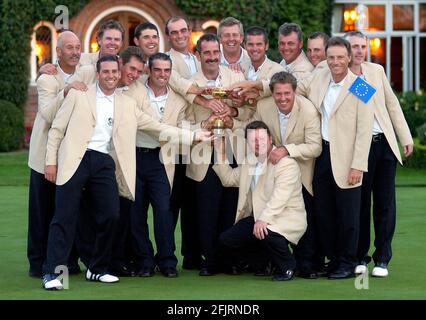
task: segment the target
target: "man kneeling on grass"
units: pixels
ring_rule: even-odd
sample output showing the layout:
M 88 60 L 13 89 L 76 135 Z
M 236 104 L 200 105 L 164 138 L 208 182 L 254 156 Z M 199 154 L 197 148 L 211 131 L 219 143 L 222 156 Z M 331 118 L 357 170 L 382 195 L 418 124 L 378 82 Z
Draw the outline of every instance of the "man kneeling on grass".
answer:
M 274 282 L 292 280 L 296 264 L 295 259 L 289 248 L 289 243 L 297 244 L 307 228 L 306 215 L 302 193 L 301 173 L 298 164 L 294 159 L 287 157 L 282 158 L 275 166 L 268 159 L 269 155 L 274 148 L 270 131 L 266 124 L 261 121 L 255 121 L 247 125 L 245 133 L 249 148 L 249 153 L 244 164 L 232 169 L 225 161 L 225 149 L 224 142 L 220 139 L 215 139 L 215 149 L 218 154 L 220 162 L 213 167 L 225 187 L 239 187 L 238 207 L 234 226 L 221 234 L 220 239 L 221 243 L 224 247 L 224 255 L 235 258 L 238 252 L 239 258 L 246 259 L 255 269 L 262 270 L 267 262 L 271 259 L 278 273 L 273 277 Z

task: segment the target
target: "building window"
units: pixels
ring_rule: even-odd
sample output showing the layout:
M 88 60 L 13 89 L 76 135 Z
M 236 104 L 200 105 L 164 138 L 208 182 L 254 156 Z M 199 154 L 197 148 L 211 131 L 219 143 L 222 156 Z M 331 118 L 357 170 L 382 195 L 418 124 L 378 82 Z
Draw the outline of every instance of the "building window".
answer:
M 420 83 L 419 87 L 423 89 L 424 90 L 426 90 L 426 37 L 422 37 L 419 39 L 420 41 Z
M 398 31 L 406 31 L 413 30 L 414 28 L 414 6 L 412 5 L 393 5 L 393 30 Z
M 426 32 L 426 3 L 424 4 L 420 4 L 419 7 L 419 28 L 420 32 Z
M 381 64 L 384 68 L 386 71 L 386 66 L 387 62 L 386 57 L 386 39 L 384 38 L 372 38 L 369 40 L 370 54 L 370 58 L 371 62 Z
M 385 31 L 385 19 L 386 15 L 385 10 L 385 5 L 358 5 L 355 3 L 351 4 L 336 4 L 334 10 L 334 17 L 333 32 L 346 32 L 355 30 L 376 32 L 375 31 Z

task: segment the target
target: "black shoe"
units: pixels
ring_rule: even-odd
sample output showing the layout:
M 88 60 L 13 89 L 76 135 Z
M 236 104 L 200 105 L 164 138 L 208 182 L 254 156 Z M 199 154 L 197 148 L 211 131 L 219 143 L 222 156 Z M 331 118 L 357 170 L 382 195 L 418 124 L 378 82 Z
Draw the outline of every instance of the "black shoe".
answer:
M 142 277 L 150 277 L 154 276 L 155 273 L 154 268 L 146 267 L 144 267 L 137 272 L 137 276 Z
M 232 267 L 228 267 L 224 269 L 224 273 L 230 275 L 240 275 L 242 273 L 240 269 L 236 266 L 230 266 Z
M 284 272 L 286 273 L 279 273 L 272 278 L 273 281 L 288 281 L 292 279 L 293 279 L 294 275 L 294 271 L 292 270 L 288 270 Z
M 348 270 L 344 270 L 340 269 L 330 273 L 328 277 L 328 279 L 332 280 L 345 279 L 354 277 L 355 275 L 354 271 Z
M 317 279 L 319 277 L 317 272 L 313 271 L 299 271 L 299 272 L 295 274 L 298 278 L 299 277 L 306 279 Z
M 257 268 L 254 274 L 256 276 L 271 276 L 272 274 L 272 269 L 270 265 L 268 263 L 268 265 L 262 268 Z
M 176 269 L 177 268 L 169 267 L 162 270 L 161 269 L 161 273 L 166 277 L 169 278 L 174 278 L 178 277 L 178 273 Z
M 135 271 L 123 265 L 122 266 L 118 266 L 114 267 L 111 268 L 111 274 L 121 277 L 134 277 L 135 275 Z
M 184 257 L 183 261 L 182 266 L 183 269 L 190 270 L 200 270 L 201 266 L 201 262 L 199 260 L 198 262 L 191 259 L 185 259 Z
M 217 273 L 217 272 L 214 271 L 210 269 L 204 267 L 203 269 L 202 267 L 199 273 L 200 276 L 211 276 Z
M 68 269 L 69 275 L 73 275 L 80 274 L 82 272 L 79 265 L 77 264 L 72 264 L 68 266 Z

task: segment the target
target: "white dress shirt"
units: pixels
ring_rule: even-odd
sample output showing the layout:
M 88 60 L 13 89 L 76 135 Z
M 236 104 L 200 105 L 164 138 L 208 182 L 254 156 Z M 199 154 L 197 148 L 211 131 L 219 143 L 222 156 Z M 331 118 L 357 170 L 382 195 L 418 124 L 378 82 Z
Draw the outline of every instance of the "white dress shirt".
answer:
M 74 75 L 74 73 L 69 74 L 63 71 L 63 70 L 60 66 L 58 62 L 57 66 L 58 64 L 59 73 L 62 77 L 64 81 L 64 82 L 66 85 L 70 83 L 69 82 L 70 77 Z
M 167 94 L 156 97 L 153 91 L 149 86 L 148 81 L 145 83 L 148 93 L 148 97 L 150 102 L 150 106 L 153 112 L 153 118 L 160 122 L 161 122 L 164 116 L 165 108 L 169 93 L 169 89 L 167 87 Z M 139 147 L 154 149 L 160 147 L 159 141 L 151 136 L 140 130 L 138 130 L 137 135 L 137 140 L 136 144 L 138 148 Z
M 192 54 L 191 53 L 185 54 L 178 52 L 182 57 L 190 72 L 191 76 L 192 76 L 198 72 L 197 68 L 196 57 Z
M 338 83 L 335 83 L 332 78 L 329 85 L 324 99 L 320 109 L 321 111 L 321 128 L 322 138 L 327 141 L 329 141 L 328 128 L 329 122 L 329 117 L 335 106 L 336 101 L 339 95 L 347 76 L 343 80 Z
M 263 62 L 258 68 L 259 69 L 255 70 L 254 66 L 250 63 L 247 76 L 247 80 L 255 81 L 259 79 L 258 78 L 259 74 L 267 59 L 267 57 L 265 54 L 265 58 Z
M 289 119 L 291 114 L 291 112 L 286 115 L 279 110 L 278 109 L 280 125 L 281 143 L 285 144 L 284 143 L 284 140 L 286 131 L 288 124 Z
M 115 93 L 108 96 L 103 93 L 98 84 L 96 86 L 96 125 L 93 131 L 93 134 L 87 148 L 89 149 L 98 151 L 102 153 L 109 153 L 112 147 L 111 141 L 114 121 L 114 105 Z
M 226 59 L 224 55 L 223 47 L 221 44 L 221 53 L 220 64 L 223 66 L 229 67 L 231 65 Z M 240 64 L 243 62 L 243 58 L 244 52 L 245 49 L 241 47 L 241 51 L 240 56 L 236 63 L 234 64 Z

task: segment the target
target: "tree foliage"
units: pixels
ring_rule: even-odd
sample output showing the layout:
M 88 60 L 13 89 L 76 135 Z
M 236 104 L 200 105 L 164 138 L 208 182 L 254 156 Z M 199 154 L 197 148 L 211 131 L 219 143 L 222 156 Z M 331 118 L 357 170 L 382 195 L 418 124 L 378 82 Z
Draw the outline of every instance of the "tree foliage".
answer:
M 55 7 L 61 4 L 68 7 L 70 16 L 77 13 L 87 2 L 86 0 L 66 1 L 40 0 L 2 0 L 0 3 L 0 35 L 0 50 L 1 54 L 0 59 L 0 98 L 9 101 L 22 108 L 26 101 L 30 72 L 29 59 L 31 51 L 31 38 L 34 26 L 38 21 L 43 20 L 54 21 L 55 15 Z

